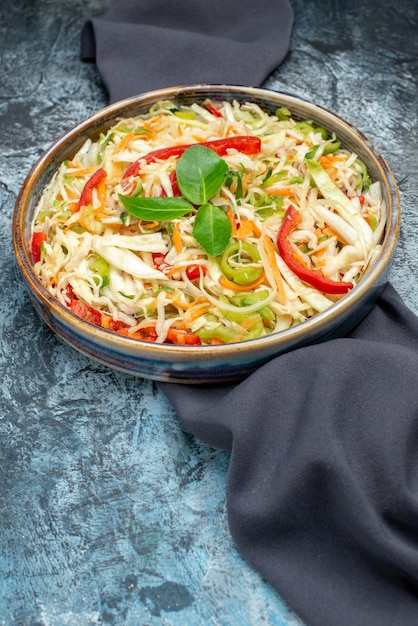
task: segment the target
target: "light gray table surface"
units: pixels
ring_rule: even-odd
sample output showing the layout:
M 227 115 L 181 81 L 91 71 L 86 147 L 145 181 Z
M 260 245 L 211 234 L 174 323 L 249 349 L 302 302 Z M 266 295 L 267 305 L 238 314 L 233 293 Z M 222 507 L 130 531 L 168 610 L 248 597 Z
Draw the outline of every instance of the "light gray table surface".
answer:
M 62 343 L 38 318 L 29 301 L 12 249 L 11 223 L 15 199 L 31 166 L 52 141 L 76 123 L 107 104 L 107 95 L 95 66 L 81 62 L 79 52 L 80 33 L 86 18 L 104 13 L 109 0 L 2 0 L 0 8 L 0 253 L 1 273 L 0 324 L 0 624 L 26 626 L 81 626 L 93 624 L 195 626 L 199 625 L 246 626 L 295 626 L 300 623 L 282 600 L 241 557 L 230 538 L 225 509 L 225 485 L 229 456 L 194 439 L 181 426 L 173 409 L 152 382 L 114 372 L 93 362 Z M 263 86 L 307 99 L 333 110 L 358 127 L 383 154 L 398 180 L 402 210 L 402 229 L 388 278 L 409 306 L 418 314 L 417 266 L 418 224 L 418 5 L 417 1 L 291 0 L 296 15 L 290 51 L 282 65 L 268 79 Z

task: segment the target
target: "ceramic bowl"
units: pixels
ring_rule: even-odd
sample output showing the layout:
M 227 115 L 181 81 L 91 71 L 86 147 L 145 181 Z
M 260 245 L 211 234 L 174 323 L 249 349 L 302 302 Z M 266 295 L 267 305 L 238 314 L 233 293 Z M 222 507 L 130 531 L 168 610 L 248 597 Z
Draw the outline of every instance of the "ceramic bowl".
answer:
M 28 175 L 18 196 L 13 219 L 13 233 L 15 254 L 31 299 L 42 320 L 61 338 L 78 351 L 107 366 L 131 375 L 162 381 L 188 384 L 230 382 L 244 378 L 262 364 L 282 353 L 342 335 L 359 322 L 375 303 L 387 279 L 387 272 L 398 236 L 400 216 L 399 199 L 396 183 L 386 162 L 369 140 L 357 129 L 335 114 L 321 107 L 289 95 L 262 89 L 231 86 L 191 85 L 182 87 L 162 89 L 120 101 L 99 111 L 80 123 L 52 144 L 36 163 Z M 143 342 L 118 335 L 93 325 L 76 316 L 52 297 L 40 283 L 33 269 L 29 245 L 32 219 L 40 197 L 58 166 L 64 159 L 70 159 L 89 136 L 94 140 L 120 117 L 144 113 L 158 100 L 172 99 L 185 105 L 208 98 L 228 100 L 253 101 L 273 113 L 280 106 L 288 106 L 295 118 L 311 119 L 337 134 L 344 146 L 353 151 L 365 162 L 374 180 L 380 180 L 388 211 L 387 224 L 381 253 L 376 262 L 365 274 L 359 284 L 346 296 L 326 311 L 290 329 L 265 337 L 240 343 L 211 346 L 180 346 Z

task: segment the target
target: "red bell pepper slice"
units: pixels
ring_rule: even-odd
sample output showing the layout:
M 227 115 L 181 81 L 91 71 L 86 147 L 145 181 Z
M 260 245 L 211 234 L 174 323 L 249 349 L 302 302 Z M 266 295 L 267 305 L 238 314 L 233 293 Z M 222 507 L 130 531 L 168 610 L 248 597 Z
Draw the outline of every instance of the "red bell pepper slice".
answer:
M 216 117 L 222 117 L 222 114 L 211 102 L 207 101 L 204 103 L 204 107 L 211 113 Z
M 118 334 L 129 337 L 128 329 L 128 325 L 123 322 L 119 322 L 109 319 L 109 316 L 87 305 L 78 299 L 70 285 L 67 285 L 66 296 L 70 301 L 68 307 L 74 314 L 91 323 L 113 331 Z M 165 341 L 179 345 L 201 345 L 201 339 L 196 335 L 180 330 L 170 328 Z M 155 327 L 151 326 L 148 328 L 144 328 L 137 332 L 133 338 L 138 338 L 139 334 L 142 340 L 154 342 L 157 337 Z
M 79 210 L 84 206 L 89 206 L 92 202 L 92 193 L 94 188 L 101 182 L 106 178 L 107 174 L 103 168 L 100 168 L 93 173 L 93 174 L 87 181 L 80 196 L 78 203 L 77 210 Z
M 211 149 L 220 156 L 225 155 L 229 149 L 234 149 L 248 155 L 259 153 L 261 149 L 261 140 L 259 137 L 243 135 L 245 136 L 236 136 L 205 142 L 199 145 L 205 146 Z
M 102 328 L 111 330 L 116 332 L 122 329 L 129 329 L 129 325 L 124 322 L 119 320 L 114 320 L 111 316 L 101 313 L 101 322 L 100 324 Z
M 205 276 L 207 272 L 207 267 L 202 265 L 196 264 L 191 264 L 186 267 L 186 275 L 188 279 L 192 281 L 196 279 L 199 279 L 201 275 Z
M 188 332 L 171 328 L 167 332 L 167 341 L 179 345 L 201 345 L 201 340 L 198 336 Z
M 152 253 L 152 257 L 154 266 L 161 271 L 164 272 L 167 270 L 170 270 L 173 266 L 166 262 L 166 255 L 162 253 Z
M 68 306 L 71 311 L 78 316 L 85 320 L 98 326 L 101 326 L 101 313 L 97 310 L 87 305 L 78 299 L 73 290 L 70 284 L 67 286 L 66 295 L 70 301 Z
M 100 312 L 78 300 L 75 299 L 70 302 L 70 307 L 71 311 L 83 319 L 98 326 L 101 326 L 101 316 Z
M 164 263 L 165 263 L 165 254 L 164 254 L 160 252 L 156 253 L 152 253 L 152 257 L 154 265 L 158 268 Z
M 145 327 L 132 333 L 133 332 L 129 332 L 129 326 L 125 325 L 118 328 L 113 329 L 116 334 L 136 340 L 151 342 L 155 342 L 157 338 L 157 334 L 154 326 Z
M 43 243 L 47 241 L 47 236 L 45 232 L 39 231 L 35 231 L 32 236 L 31 245 L 31 252 L 33 263 L 37 263 L 41 258 L 42 247 Z
M 287 210 L 282 224 L 277 237 L 277 244 L 280 255 L 290 269 L 303 281 L 322 292 L 330 294 L 344 294 L 354 287 L 353 283 L 341 281 L 334 281 L 325 276 L 321 270 L 307 268 L 295 257 L 292 247 L 288 239 L 289 234 L 293 231 L 294 227 L 301 221 L 300 213 L 291 205 Z
M 177 197 L 181 196 L 181 192 L 178 185 L 176 171 L 174 170 L 170 173 L 169 177 L 172 188 L 173 196 Z M 164 189 L 162 189 L 161 193 L 161 197 L 166 197 L 166 193 Z
M 140 171 L 140 164 L 143 160 L 147 164 L 159 160 L 165 160 L 172 156 L 180 157 L 185 151 L 193 145 L 201 145 L 210 148 L 220 156 L 225 155 L 229 149 L 235 149 L 246 154 L 255 154 L 261 151 L 261 142 L 260 138 L 252 136 L 235 136 L 196 144 L 185 144 L 163 148 L 150 152 L 133 163 L 128 167 L 123 176 L 123 179 L 133 176 L 137 176 Z
M 66 294 L 67 298 L 70 300 L 69 307 L 71 311 L 83 319 L 103 328 L 109 330 L 116 332 L 123 330 L 128 329 L 129 325 L 122 321 L 115 320 L 109 315 L 101 312 L 87 305 L 78 299 L 73 290 L 71 285 L 67 285 Z
M 131 164 L 126 170 L 122 178 L 122 180 L 127 178 L 131 176 L 137 176 L 140 171 L 140 162 L 151 163 L 157 160 L 165 160 L 172 156 L 181 156 L 186 149 L 191 146 L 187 145 L 179 145 L 177 146 L 173 146 L 166 148 L 162 148 L 148 153 L 136 161 Z

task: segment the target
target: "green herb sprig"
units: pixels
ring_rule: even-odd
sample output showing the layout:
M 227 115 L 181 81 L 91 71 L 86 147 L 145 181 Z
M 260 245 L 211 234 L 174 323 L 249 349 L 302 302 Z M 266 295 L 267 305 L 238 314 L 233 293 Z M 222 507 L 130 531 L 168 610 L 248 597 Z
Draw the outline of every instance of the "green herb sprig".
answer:
M 232 235 L 232 227 L 229 219 L 222 209 L 213 205 L 209 201 L 221 187 L 225 180 L 228 173 L 227 163 L 208 147 L 196 145 L 186 149 L 178 161 L 176 169 L 177 181 L 182 197 L 157 197 L 153 198 L 118 195 L 121 201 L 128 212 L 137 218 L 149 221 L 169 221 L 180 218 L 187 214 L 197 211 L 193 228 L 193 236 L 207 253 L 212 256 L 218 256 L 224 251 Z

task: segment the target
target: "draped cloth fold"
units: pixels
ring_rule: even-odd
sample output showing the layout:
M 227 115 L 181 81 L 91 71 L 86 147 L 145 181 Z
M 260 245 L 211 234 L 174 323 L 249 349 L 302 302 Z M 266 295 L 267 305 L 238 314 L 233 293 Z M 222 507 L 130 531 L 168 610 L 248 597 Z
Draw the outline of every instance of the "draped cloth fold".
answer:
M 267 77 L 283 60 L 288 50 L 293 21 L 293 13 L 288 0 L 210 0 L 120 0 L 113 4 L 104 16 L 93 18 L 87 22 L 82 32 L 81 55 L 83 60 L 95 61 L 109 93 L 112 102 L 150 90 L 185 84 L 204 83 L 260 86 Z
M 298 349 L 273 359 L 239 384 L 214 387 L 198 387 L 161 383 L 159 387 L 171 401 L 186 429 L 208 444 L 231 452 L 227 486 L 227 509 L 231 534 L 242 554 L 280 594 L 309 626 L 418 626 L 418 318 L 408 309 L 392 286 L 388 284 L 378 302 L 369 314 L 348 336 L 317 345 Z
M 347 336 L 287 353 L 271 360 L 240 383 L 221 386 L 191 386 L 159 383 L 159 388 L 169 398 L 185 428 L 206 443 L 231 452 L 227 483 L 227 509 L 231 535 L 243 555 L 309 626 L 418 626 L 418 319 L 407 307 L 389 283 L 371 312 Z M 191 83 L 241 84 L 259 86 L 287 54 L 294 16 L 288 0 L 118 0 L 104 16 L 88 21 L 82 35 L 82 58 L 96 61 L 112 102 L 152 89 Z

